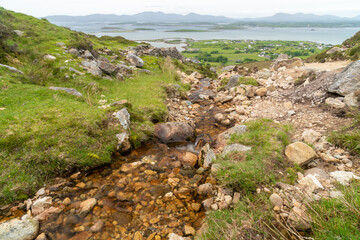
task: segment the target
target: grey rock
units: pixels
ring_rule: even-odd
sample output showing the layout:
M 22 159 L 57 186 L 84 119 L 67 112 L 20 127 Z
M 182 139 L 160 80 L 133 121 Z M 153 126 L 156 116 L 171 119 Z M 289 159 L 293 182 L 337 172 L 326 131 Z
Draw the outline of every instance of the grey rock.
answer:
M 360 87 L 360 60 L 359 60 L 352 63 L 346 67 L 344 71 L 337 75 L 337 76 L 332 84 L 328 87 L 328 91 L 334 93 L 341 94 L 339 95 L 345 96 L 359 89 Z
M 76 56 L 79 56 L 80 54 L 78 50 L 74 48 L 70 48 L 72 49 L 69 49 L 69 53 Z
M 118 67 L 108 62 L 104 61 L 100 61 L 98 62 L 98 66 L 104 73 L 109 74 L 111 74 L 116 73 L 119 69 Z
M 127 61 L 132 65 L 140 68 L 144 66 L 144 61 L 139 57 L 134 54 L 130 53 L 126 56 Z
M 216 73 L 216 69 L 212 67 L 211 66 L 210 71 L 211 71 L 215 73 Z
M 223 150 L 222 155 L 225 156 L 230 153 L 235 152 L 245 152 L 251 150 L 251 147 L 245 146 L 241 144 L 235 143 L 236 144 L 227 145 Z
M 355 95 L 354 93 L 355 92 L 351 93 L 345 96 L 344 101 L 345 105 L 349 107 L 355 107 L 355 108 L 359 107 L 359 104 L 358 99 Z
M 185 141 L 189 138 L 194 136 L 194 129 L 186 122 L 167 122 L 169 123 L 165 123 L 157 124 L 155 127 L 154 135 L 158 138 L 164 143 L 175 142 L 181 142 Z
M 313 168 L 306 170 L 304 173 L 304 175 L 305 177 L 310 174 L 316 177 L 317 178 L 326 179 L 330 179 L 330 178 L 329 174 L 322 169 L 318 168 Z
M 23 74 L 25 74 L 23 72 L 13 67 L 7 65 L 1 64 L 0 63 L 0 67 L 6 68 L 12 72 Z
M 119 69 L 119 71 L 120 73 L 127 76 L 128 75 L 132 74 L 133 72 L 133 70 L 128 66 L 123 64 L 119 64 L 117 65 Z
M 200 150 L 199 159 L 199 166 L 201 166 L 206 169 L 210 167 L 216 158 L 216 156 L 213 150 L 211 149 L 209 144 L 208 143 Z
M 269 198 L 271 203 L 273 206 L 277 206 L 279 207 L 283 206 L 283 201 L 282 199 L 278 194 L 274 193 L 269 197 L 271 198 Z
M 201 185 L 198 187 L 198 193 L 201 195 L 206 195 L 211 194 L 213 190 L 213 186 L 210 183 L 206 183 Z
M 228 90 L 234 87 L 238 86 L 239 82 L 239 80 L 240 76 L 238 75 L 235 75 L 231 76 L 226 86 L 225 87 L 226 90 Z
M 124 153 L 130 150 L 131 148 L 131 144 L 129 140 L 129 134 L 125 132 L 126 133 L 121 133 L 116 135 L 118 142 L 117 147 L 116 147 L 119 152 Z
M 341 101 L 337 99 L 333 98 L 328 98 L 325 100 L 325 104 L 326 104 L 331 107 L 334 108 L 340 109 L 345 107 L 346 105 Z
M 48 60 L 52 61 L 56 59 L 56 57 L 52 55 L 48 54 L 46 54 L 46 56 L 45 54 L 43 58 L 46 60 Z
M 223 70 L 220 71 L 225 72 L 231 71 L 236 67 L 234 65 L 230 65 L 232 66 L 227 66 L 221 69 Z
M 115 118 L 117 118 L 124 129 L 126 129 L 126 130 L 130 128 L 130 115 L 127 109 L 125 108 L 122 109 L 114 114 L 115 116 Z
M 353 179 L 360 179 L 360 177 L 351 172 L 341 171 L 336 171 L 334 172 L 330 172 L 329 175 L 338 182 L 343 185 L 349 185 L 349 182 Z
M 98 63 L 95 61 L 84 61 L 80 64 L 83 66 L 87 69 L 88 73 L 89 73 L 95 76 L 102 76 L 102 70 L 98 67 Z
M 293 59 L 288 59 L 276 60 L 271 67 L 271 70 L 275 70 L 276 71 L 280 68 L 282 67 L 291 68 L 298 66 L 302 66 L 304 65 L 303 61 L 299 58 L 291 58 Z
M 17 219 L 13 219 L 4 223 L 0 224 L 0 239 L 3 240 L 33 240 L 37 236 L 39 229 L 39 222 L 36 220 L 27 218 L 22 220 Z
M 75 89 L 73 88 L 56 87 L 55 87 L 49 87 L 49 89 L 57 91 L 64 91 L 70 94 L 78 97 L 82 97 L 82 94 Z
M 90 51 L 88 50 L 87 50 L 80 56 L 86 59 L 90 59 L 90 60 L 94 59 L 94 57 Z
M 69 70 L 76 73 L 80 75 L 84 75 L 85 74 L 81 72 L 76 69 L 75 69 L 71 67 L 69 67 Z

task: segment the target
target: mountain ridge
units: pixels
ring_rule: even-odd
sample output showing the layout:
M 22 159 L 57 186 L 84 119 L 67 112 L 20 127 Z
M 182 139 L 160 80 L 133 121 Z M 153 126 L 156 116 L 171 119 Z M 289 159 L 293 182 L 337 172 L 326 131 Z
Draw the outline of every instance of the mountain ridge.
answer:
M 301 13 L 301 12 L 293 14 L 285 13 L 277 13 L 272 16 L 253 18 L 231 18 L 224 16 L 203 15 L 195 13 L 191 13 L 184 15 L 172 13 L 156 12 L 147 11 L 131 15 L 101 14 L 93 14 L 81 16 L 59 15 L 51 15 L 44 18 L 54 22 L 71 22 L 73 21 L 88 22 L 92 21 L 97 22 L 201 22 L 224 23 L 247 22 L 356 22 L 360 21 L 360 15 L 351 18 L 335 16 L 336 15 L 322 15 Z

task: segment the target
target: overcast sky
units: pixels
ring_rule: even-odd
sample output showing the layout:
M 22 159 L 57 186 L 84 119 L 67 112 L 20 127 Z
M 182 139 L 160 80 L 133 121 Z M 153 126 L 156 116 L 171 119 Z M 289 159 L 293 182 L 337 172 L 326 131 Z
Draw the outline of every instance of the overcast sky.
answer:
M 295 13 L 299 12 L 321 14 L 329 14 L 348 17 L 360 15 L 360 0 L 300 0 L 295 1 L 289 0 L 250 0 L 245 1 L 241 0 L 55 0 L 0 0 L 0 6 L 15 11 L 24 13 L 38 17 L 42 17 L 50 15 L 84 15 L 96 13 L 125 14 L 133 14 L 145 11 L 160 11 L 168 13 L 173 13 L 186 14 L 191 12 L 195 12 L 200 14 L 221 15 L 229 17 L 252 17 L 269 16 L 279 12 Z

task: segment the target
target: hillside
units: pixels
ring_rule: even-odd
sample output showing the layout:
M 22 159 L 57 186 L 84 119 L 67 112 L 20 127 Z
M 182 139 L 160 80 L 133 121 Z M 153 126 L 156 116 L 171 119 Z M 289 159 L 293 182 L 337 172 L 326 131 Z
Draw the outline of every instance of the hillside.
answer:
M 0 66 L 0 101 L 0 204 L 19 199 L 26 199 L 47 181 L 56 176 L 79 169 L 87 169 L 111 162 L 117 141 L 116 134 L 121 133 L 121 129 L 110 114 L 126 106 L 132 117 L 131 134 L 130 141 L 133 147 L 151 137 L 153 123 L 166 119 L 167 110 L 164 101 L 166 96 L 164 85 L 176 83 L 186 88 L 176 80 L 175 74 L 176 68 L 160 57 L 144 56 L 144 66 L 140 68 L 131 65 L 126 59 L 127 48 L 138 44 L 119 37 L 96 37 L 56 26 L 43 19 L 39 19 L 0 8 L 0 62 L 19 70 L 15 70 Z M 63 91 L 52 91 L 49 87 L 73 88 L 80 93 L 80 97 L 74 96 Z M 179 63 L 182 69 L 192 68 Z M 102 63 L 101 69 L 96 65 Z
M 307 59 L 308 62 L 324 62 L 344 60 L 350 60 L 354 61 L 360 59 L 360 31 L 359 31 L 352 37 L 344 41 L 341 46 L 336 46 L 330 49 L 326 49 L 326 50 L 318 54 L 316 54 L 312 56 Z

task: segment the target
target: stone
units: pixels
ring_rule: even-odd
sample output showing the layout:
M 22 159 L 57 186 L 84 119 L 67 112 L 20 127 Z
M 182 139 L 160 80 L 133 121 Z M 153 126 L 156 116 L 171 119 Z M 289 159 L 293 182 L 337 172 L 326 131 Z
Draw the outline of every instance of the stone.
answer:
M 289 224 L 297 230 L 310 230 L 311 228 L 311 221 L 309 217 L 306 213 L 306 212 L 301 209 L 297 207 L 295 207 L 291 209 L 291 210 L 287 220 L 288 224 Z
M 116 133 L 116 137 L 118 141 L 116 148 L 120 153 L 124 153 L 128 152 L 131 148 L 131 144 L 129 140 L 130 135 L 126 132 L 123 133 L 117 134 Z
M 341 184 L 346 186 L 349 185 L 350 181 L 353 179 L 360 179 L 360 177 L 351 172 L 341 171 L 334 171 L 329 173 L 330 177 L 334 179 Z
M 221 121 L 225 120 L 225 116 L 221 113 L 217 113 L 214 117 L 214 119 L 218 122 L 223 122 Z
M 46 234 L 45 233 L 41 233 L 40 236 L 39 234 L 35 240 L 47 240 Z
M 305 177 L 310 174 L 314 176 L 318 179 L 324 179 L 322 180 L 330 179 L 330 178 L 329 174 L 322 169 L 316 167 L 314 168 L 310 168 L 312 169 L 305 170 L 304 175 Z
M 331 163 L 336 163 L 340 162 L 340 160 L 328 154 L 324 153 L 320 153 L 318 154 L 321 159 L 326 162 Z
M 44 58 L 43 56 L 44 60 L 46 60 L 52 61 L 56 60 L 56 57 L 52 55 L 48 54 L 46 54 L 45 56 L 44 54 Z
M 304 143 L 300 142 L 296 142 L 287 146 L 285 150 L 285 155 L 287 156 L 288 160 L 296 164 L 300 165 L 304 165 L 308 163 L 312 160 L 317 157 L 316 153 L 311 147 Z
M 92 60 L 93 58 L 94 60 L 94 57 L 92 53 L 88 50 L 85 50 L 85 51 L 82 55 L 83 58 Z
M 345 49 L 338 47 L 334 47 L 332 48 L 325 53 L 328 54 L 333 54 L 339 52 L 344 52 L 345 50 Z
M 270 70 L 275 71 L 277 71 L 281 69 L 282 67 L 289 68 L 299 67 L 304 65 L 303 61 L 299 58 L 293 58 L 291 59 L 286 59 L 276 60 L 272 65 L 270 69 Z
M 120 124 L 121 124 L 122 127 L 126 130 L 130 128 L 130 114 L 126 108 L 124 108 L 119 111 L 115 113 L 114 112 L 114 117 L 118 119 Z
M 129 163 L 126 163 L 122 164 L 120 168 L 121 171 L 127 173 L 133 171 L 138 168 L 142 165 L 143 165 L 143 162 L 139 161 L 135 162 Z
M 165 143 L 174 142 L 183 142 L 190 138 L 194 136 L 194 129 L 188 123 L 184 122 L 169 122 L 167 123 L 156 124 L 154 134 L 161 142 Z
M 336 93 L 340 95 L 345 96 L 349 94 L 354 92 L 360 88 L 360 60 L 358 60 L 348 65 L 344 70 L 344 71 L 337 75 L 335 79 L 332 83 L 328 88 L 328 91 L 332 93 Z
M 195 167 L 195 166 L 198 161 L 198 156 L 196 154 L 189 152 L 179 152 L 181 153 L 177 154 L 178 158 L 182 164 L 184 166 L 188 166 Z
M 235 143 L 230 145 L 225 146 L 225 147 L 222 152 L 222 155 L 225 156 L 230 153 L 235 152 L 245 152 L 250 150 L 253 148 L 246 146 L 242 145 L 242 144 Z
M 332 98 L 328 98 L 325 100 L 325 104 L 326 104 L 331 107 L 334 108 L 340 109 L 345 107 L 346 106 L 345 103 L 344 103 L 341 101 L 337 99 Z
M 249 85 L 247 85 L 245 91 L 245 95 L 249 98 L 254 98 L 256 93 L 257 87 Z
M 49 87 L 50 90 L 59 91 L 64 91 L 68 93 L 77 97 L 82 97 L 82 94 L 75 89 L 73 88 L 56 87 L 55 87 Z
M 185 238 L 178 235 L 174 233 L 170 233 L 168 236 L 168 240 L 186 240 L 189 238 Z
M 241 194 L 239 192 L 235 192 L 233 198 L 232 202 L 235 206 L 240 200 Z
M 228 82 L 225 87 L 226 90 L 228 90 L 232 88 L 237 86 L 239 84 L 239 80 L 240 76 L 238 75 L 235 75 L 231 76 Z
M 6 68 L 7 69 L 11 71 L 12 72 L 18 73 L 21 74 L 25 74 L 23 72 L 13 67 L 7 65 L 1 64 L 0 63 L 0 67 Z
M 190 235 L 195 236 L 196 231 L 195 230 L 192 226 L 186 225 L 184 227 L 184 231 L 185 235 Z
M 70 204 L 71 202 L 70 198 L 66 197 L 68 198 L 66 198 L 63 200 L 63 204 L 66 206 Z
M 210 147 L 210 144 L 207 143 L 200 151 L 199 156 L 199 166 L 203 167 L 204 169 L 208 169 L 216 159 L 216 156 L 214 152 Z
M 89 73 L 95 76 L 102 76 L 102 70 L 98 67 L 98 63 L 95 61 L 82 61 L 81 65 L 85 67 L 88 71 L 88 73 Z
M 130 53 L 126 56 L 126 59 L 131 65 L 141 68 L 144 66 L 144 61 L 139 57 L 134 54 Z
M 330 198 L 334 198 L 338 199 L 344 197 L 343 193 L 339 191 L 330 191 L 329 195 L 330 193 Z
M 211 210 L 211 206 L 213 205 L 214 201 L 214 199 L 212 198 L 211 198 L 204 200 L 202 203 L 202 204 L 204 207 L 204 208 L 206 211 Z
M 72 49 L 69 49 L 69 54 L 76 55 L 74 56 L 79 56 L 80 54 L 78 50 L 74 48 L 70 48 Z
M 95 198 L 92 198 L 88 199 L 80 203 L 80 215 L 84 216 L 93 209 L 93 207 L 97 204 L 97 200 Z
M 14 30 L 14 34 L 15 33 L 20 37 L 24 36 L 25 32 L 20 30 Z
M 275 206 L 282 207 L 283 205 L 283 201 L 282 199 L 278 194 L 274 193 L 269 197 L 271 198 L 269 198 L 272 205 Z
M 191 206 L 194 211 L 198 212 L 201 208 L 201 204 L 199 203 L 192 203 Z
M 266 89 L 268 88 L 262 87 L 264 88 L 260 88 L 255 91 L 255 95 L 258 96 L 262 96 L 260 97 L 265 96 L 266 96 L 268 90 Z
M 237 125 L 233 127 L 218 135 L 216 141 L 217 146 L 218 148 L 225 147 L 227 141 L 231 136 L 231 135 L 235 134 L 239 135 L 245 133 L 247 129 L 246 125 Z
M 22 220 L 17 219 L 13 219 L 9 221 L 0 224 L 0 239 L 3 240 L 31 240 L 35 239 L 38 233 L 39 229 L 39 222 L 34 219 L 26 218 Z
M 206 195 L 211 194 L 213 190 L 213 186 L 209 183 L 207 183 L 200 185 L 198 188 L 198 194 L 202 195 Z
M 98 64 L 98 66 L 104 73 L 109 74 L 115 74 L 119 69 L 118 67 L 108 62 L 104 61 L 99 61 Z
M 301 187 L 304 189 L 308 196 L 310 196 L 315 190 L 320 189 L 324 189 L 324 188 L 317 178 L 313 175 L 312 174 L 308 174 L 307 176 L 299 180 L 298 181 Z
M 354 91 L 353 93 L 347 94 L 344 99 L 344 104 L 349 107 L 351 108 L 355 108 L 359 107 L 359 104 L 358 97 L 355 96 Z
M 46 192 L 45 193 L 45 188 L 44 187 L 40 189 L 36 192 L 35 196 L 40 196 L 45 194 Z
M 32 213 L 32 214 L 36 216 L 37 215 L 43 212 L 47 208 L 49 208 L 52 204 L 52 198 L 50 197 L 45 197 L 38 199 L 33 203 L 31 207 Z
M 307 129 L 303 132 L 302 136 L 302 140 L 307 143 L 312 144 L 316 143 L 320 138 L 322 135 L 318 132 L 315 131 L 311 129 Z

